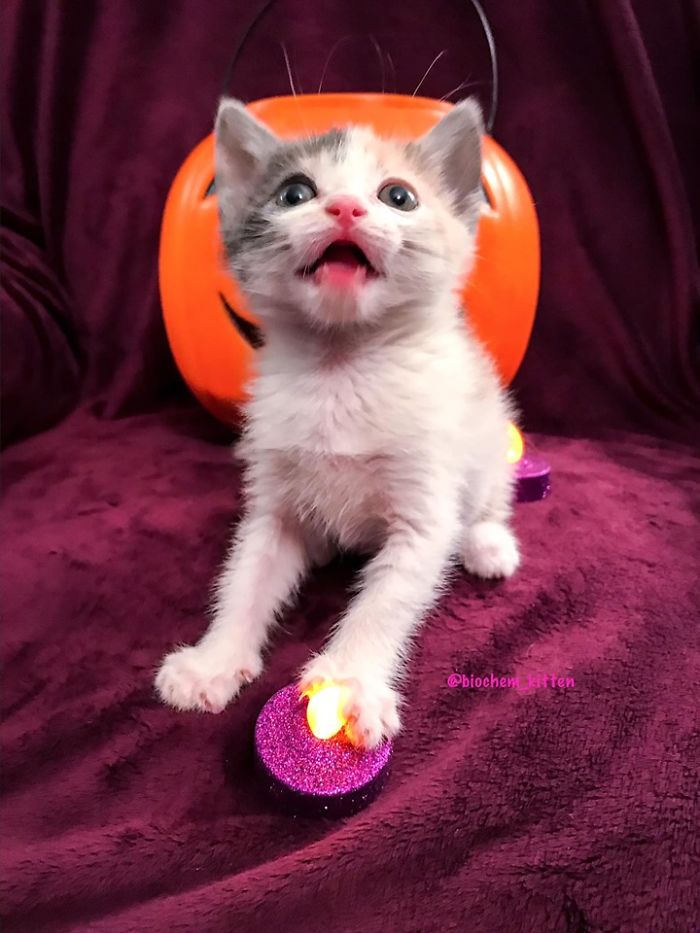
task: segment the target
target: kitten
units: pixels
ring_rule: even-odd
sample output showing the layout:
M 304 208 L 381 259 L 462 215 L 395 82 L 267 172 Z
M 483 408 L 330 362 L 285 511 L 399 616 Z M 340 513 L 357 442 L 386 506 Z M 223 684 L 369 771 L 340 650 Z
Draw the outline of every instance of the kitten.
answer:
M 179 648 L 164 659 L 155 682 L 161 698 L 176 708 L 219 711 L 263 669 L 262 652 L 275 617 L 289 601 L 311 567 L 329 560 L 336 548 L 371 552 L 360 586 L 324 650 L 309 661 L 300 676 L 299 689 L 332 679 L 348 686 L 348 734 L 354 743 L 371 747 L 400 729 L 397 684 L 413 635 L 457 555 L 467 570 L 482 577 L 508 577 L 520 563 L 517 543 L 508 525 L 512 494 L 512 469 L 506 461 L 509 403 L 485 351 L 467 328 L 456 291 L 472 262 L 481 198 L 481 113 L 470 99 L 454 107 L 427 135 L 410 144 L 379 138 L 366 128 L 353 127 L 291 142 L 282 141 L 233 99 L 222 100 L 216 122 L 216 183 L 227 258 L 267 336 L 239 450 L 246 464 L 246 508 L 218 583 L 212 624 L 196 646 Z

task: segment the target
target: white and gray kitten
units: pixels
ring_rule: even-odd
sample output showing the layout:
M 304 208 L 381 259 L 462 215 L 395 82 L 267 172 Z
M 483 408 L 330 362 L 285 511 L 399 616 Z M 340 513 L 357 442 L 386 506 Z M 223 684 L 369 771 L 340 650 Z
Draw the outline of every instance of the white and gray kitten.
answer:
M 469 99 L 455 107 L 426 136 L 410 144 L 379 138 L 367 128 L 354 127 L 292 142 L 282 141 L 234 100 L 222 100 L 216 122 L 216 180 L 222 230 L 230 263 L 266 333 L 239 451 L 246 464 L 246 508 L 218 583 L 212 623 L 196 646 L 179 648 L 164 659 L 155 683 L 161 698 L 176 708 L 219 711 L 263 669 L 263 649 L 275 619 L 313 565 L 327 561 L 337 548 L 371 552 L 360 586 L 323 651 L 308 662 L 300 676 L 300 688 L 331 679 L 348 687 L 348 733 L 353 742 L 370 747 L 399 730 L 397 686 L 414 632 L 436 596 L 455 557 L 481 578 L 510 576 L 519 564 L 518 546 L 509 525 L 513 472 L 506 459 L 509 403 L 485 351 L 466 326 L 457 291 L 472 262 L 479 211 L 482 121 L 478 106 Z

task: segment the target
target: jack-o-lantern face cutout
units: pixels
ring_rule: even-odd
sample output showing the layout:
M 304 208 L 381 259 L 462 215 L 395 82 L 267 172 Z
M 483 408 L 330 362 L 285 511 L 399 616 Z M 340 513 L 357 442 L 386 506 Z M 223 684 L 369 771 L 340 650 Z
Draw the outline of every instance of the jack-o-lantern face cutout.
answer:
M 168 195 L 161 233 L 159 276 L 164 319 L 171 348 L 181 374 L 199 400 L 217 417 L 234 424 L 255 364 L 255 351 L 265 338 L 232 276 L 225 270 L 219 233 L 215 187 L 213 183 L 214 139 L 210 135 L 195 148 L 179 171 Z M 540 277 L 539 231 L 535 209 L 527 186 L 514 161 L 489 137 L 484 137 L 482 182 L 488 203 L 484 205 L 478 233 L 475 265 L 462 294 L 464 309 L 474 329 L 493 356 L 504 383 L 510 383 L 525 353 L 534 320 Z M 354 123 L 369 125 L 379 134 L 412 140 L 426 133 L 453 105 L 435 100 L 382 94 L 324 94 L 273 98 L 250 103 L 249 110 L 282 137 L 291 138 Z

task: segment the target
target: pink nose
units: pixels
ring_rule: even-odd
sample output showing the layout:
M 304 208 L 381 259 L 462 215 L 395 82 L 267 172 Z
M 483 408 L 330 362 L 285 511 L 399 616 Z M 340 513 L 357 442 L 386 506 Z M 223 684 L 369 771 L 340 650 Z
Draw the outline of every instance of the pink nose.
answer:
M 324 208 L 329 215 L 337 217 L 340 222 L 344 224 L 352 224 L 354 220 L 367 214 L 367 211 L 358 200 L 350 196 L 337 196 L 328 202 Z

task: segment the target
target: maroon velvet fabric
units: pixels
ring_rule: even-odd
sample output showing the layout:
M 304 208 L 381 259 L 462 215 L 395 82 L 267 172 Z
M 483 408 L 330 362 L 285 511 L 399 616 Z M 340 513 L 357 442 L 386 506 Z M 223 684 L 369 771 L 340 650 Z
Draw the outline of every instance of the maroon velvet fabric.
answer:
M 323 639 L 344 603 L 356 564 L 349 558 L 315 575 L 285 622 L 264 676 L 219 717 L 177 714 L 156 704 L 152 674 L 165 649 L 202 631 L 207 593 L 239 509 L 239 478 L 228 451 L 228 433 L 190 403 L 167 350 L 157 292 L 158 229 L 167 188 L 186 153 L 208 130 L 230 53 L 256 3 L 225 0 L 126 3 L 121 0 L 5 0 L 2 14 L 3 410 L 5 440 L 2 513 L 3 717 L 2 913 L 7 931 L 409 931 L 610 931 L 688 933 L 700 917 L 697 828 L 700 560 L 698 458 L 698 221 L 700 217 L 699 24 L 694 3 L 641 0 L 487 1 L 501 58 L 501 102 L 494 134 L 519 162 L 534 192 L 542 227 L 543 283 L 533 341 L 515 387 L 527 424 L 548 432 L 537 439 L 553 463 L 555 490 L 547 502 L 517 507 L 525 566 L 511 582 L 489 586 L 458 575 L 420 635 L 407 675 L 407 707 L 389 784 L 369 810 L 338 824 L 293 818 L 272 808 L 254 777 L 250 743 L 256 713 Z M 383 71 L 387 90 L 412 91 L 437 51 L 449 49 L 420 90 L 438 98 L 468 77 L 487 101 L 487 59 L 477 21 L 466 3 L 444 0 L 425 4 L 279 0 L 245 51 L 230 88 L 246 99 L 287 90 L 279 40 L 285 41 L 300 87 L 316 90 L 333 41 L 351 34 L 327 68 L 325 88 L 379 89 L 383 76 L 367 34 L 392 56 Z M 452 673 L 522 677 L 547 673 L 575 678 L 571 689 L 450 689 Z
M 252 766 L 252 729 L 266 697 L 292 679 L 305 657 L 320 645 L 345 601 L 354 566 L 350 560 L 315 574 L 276 640 L 266 673 L 220 716 L 177 714 L 155 701 L 152 674 L 166 646 L 202 632 L 208 586 L 241 501 L 226 444 L 213 442 L 197 417 L 184 411 L 101 423 L 84 416 L 15 447 L 5 458 L 5 616 L 3 883 L 5 930 L 186 931 L 384 932 L 607 931 L 690 933 L 699 914 L 697 839 L 699 555 L 697 462 L 693 450 L 629 434 L 610 442 L 552 439 L 540 442 L 553 466 L 556 488 L 546 502 L 519 506 L 515 517 L 525 556 L 522 571 L 505 585 L 477 584 L 460 573 L 422 632 L 408 673 L 405 730 L 398 739 L 389 784 L 367 811 L 338 824 L 280 814 L 266 797 Z M 452 672 L 489 676 L 570 675 L 573 689 L 450 689 L 446 679 Z

